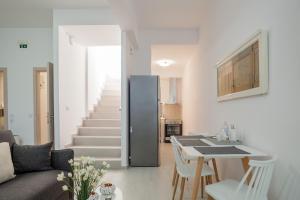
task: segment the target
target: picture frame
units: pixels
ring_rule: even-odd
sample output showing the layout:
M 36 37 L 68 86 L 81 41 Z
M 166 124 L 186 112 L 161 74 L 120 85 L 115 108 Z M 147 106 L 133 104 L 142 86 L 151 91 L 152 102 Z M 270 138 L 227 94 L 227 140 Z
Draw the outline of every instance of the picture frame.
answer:
M 217 98 L 218 102 L 258 95 L 266 94 L 268 91 L 269 74 L 268 57 L 268 35 L 267 31 L 259 30 L 245 42 L 237 49 L 224 59 L 216 64 L 217 78 Z

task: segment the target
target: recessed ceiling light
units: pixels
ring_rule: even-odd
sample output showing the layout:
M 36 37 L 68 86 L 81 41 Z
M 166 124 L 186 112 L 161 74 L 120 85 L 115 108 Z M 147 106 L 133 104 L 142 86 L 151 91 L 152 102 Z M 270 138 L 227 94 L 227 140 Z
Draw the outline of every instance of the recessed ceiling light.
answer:
M 161 67 L 168 67 L 176 63 L 174 62 L 176 61 L 169 59 L 163 59 L 156 61 L 156 65 L 157 64 Z

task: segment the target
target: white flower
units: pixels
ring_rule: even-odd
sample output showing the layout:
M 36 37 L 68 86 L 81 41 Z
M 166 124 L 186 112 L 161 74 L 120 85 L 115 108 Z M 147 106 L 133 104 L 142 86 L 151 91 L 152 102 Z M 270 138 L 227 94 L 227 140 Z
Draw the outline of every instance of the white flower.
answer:
M 92 171 L 94 168 L 94 166 L 90 165 L 92 166 L 88 166 L 87 169 L 87 171 Z
M 86 173 L 86 169 L 81 169 L 80 171 L 80 175 L 81 173 L 82 175 Z
M 95 160 L 90 158 L 88 161 L 88 164 L 93 164 Z
M 58 173 L 57 180 L 58 181 L 63 181 L 63 180 L 65 177 L 63 172 L 62 171 L 59 175 Z
M 88 158 L 86 157 L 81 157 L 81 161 L 84 165 L 87 164 L 88 160 Z
M 63 191 L 67 191 L 68 190 L 68 186 L 67 185 L 63 185 L 65 186 L 62 186 Z
M 57 181 L 63 181 L 63 178 L 62 178 L 58 176 L 57 179 Z
M 85 182 L 88 178 L 88 176 L 84 176 L 83 179 Z
M 111 166 L 107 162 L 103 162 L 99 170 L 99 168 L 95 167 L 95 160 L 94 158 L 86 157 L 81 157 L 81 158 L 75 161 L 71 159 L 67 162 L 71 165 L 73 169 L 73 173 L 67 173 L 66 175 L 63 173 L 58 174 L 57 179 L 59 181 L 63 181 L 67 178 L 66 177 L 70 179 L 75 183 L 74 186 L 74 190 L 73 192 L 77 193 L 81 190 L 81 186 L 84 182 L 88 184 L 93 188 L 91 189 L 95 189 L 97 185 L 101 180 L 103 176 L 106 173 L 107 169 Z M 72 190 L 67 185 L 62 186 L 63 191 Z

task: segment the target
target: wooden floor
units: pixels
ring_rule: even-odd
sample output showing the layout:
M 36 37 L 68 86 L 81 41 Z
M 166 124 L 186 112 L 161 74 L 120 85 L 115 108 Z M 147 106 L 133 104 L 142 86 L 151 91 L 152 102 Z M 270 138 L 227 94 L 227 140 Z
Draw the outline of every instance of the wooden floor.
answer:
M 162 144 L 160 149 L 161 159 L 161 166 L 157 168 L 140 167 L 136 168 L 131 168 L 119 170 L 112 170 L 107 174 L 105 175 L 104 180 L 110 181 L 116 184 L 123 192 L 123 200 L 167 200 L 171 199 L 172 193 L 172 188 L 171 184 L 172 180 L 174 161 L 171 144 Z M 192 180 L 187 180 L 184 197 L 185 200 L 191 199 L 192 184 Z M 176 199 L 179 199 L 179 190 L 178 190 Z M 200 194 L 199 195 L 199 199 L 201 199 Z

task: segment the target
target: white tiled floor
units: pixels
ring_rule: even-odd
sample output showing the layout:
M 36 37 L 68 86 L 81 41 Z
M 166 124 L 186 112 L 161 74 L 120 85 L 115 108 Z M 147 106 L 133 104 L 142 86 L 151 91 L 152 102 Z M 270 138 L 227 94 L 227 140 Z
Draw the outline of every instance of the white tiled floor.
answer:
M 171 144 L 162 144 L 160 149 L 161 159 L 161 166 L 156 168 L 144 167 L 138 167 L 119 170 L 113 170 L 109 171 L 109 173 L 105 175 L 104 180 L 110 181 L 116 184 L 123 192 L 123 196 L 124 200 L 170 200 L 172 196 L 172 192 L 173 190 L 171 184 L 173 172 L 174 162 L 172 151 Z M 185 190 L 184 199 L 186 200 L 191 199 L 191 190 L 192 180 L 188 180 Z M 177 195 L 177 200 L 179 195 L 179 188 L 178 186 Z

